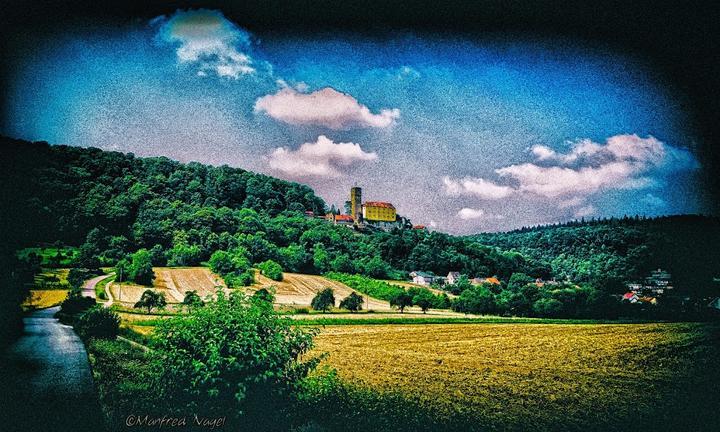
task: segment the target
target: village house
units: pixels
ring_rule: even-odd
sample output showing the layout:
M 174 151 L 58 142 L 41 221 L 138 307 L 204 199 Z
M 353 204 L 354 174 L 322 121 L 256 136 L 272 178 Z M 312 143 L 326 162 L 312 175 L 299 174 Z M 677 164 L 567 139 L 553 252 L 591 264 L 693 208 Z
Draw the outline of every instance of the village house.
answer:
M 421 285 L 430 286 L 438 280 L 438 277 L 431 272 L 414 271 L 409 274 L 412 278 L 413 283 Z
M 461 275 L 459 272 L 451 272 L 453 271 L 449 272 L 446 279 L 447 283 L 451 285 L 456 283 L 459 279 Z
M 337 215 L 330 213 L 326 215 L 326 220 L 333 222 L 334 225 L 341 225 L 352 226 L 354 222 L 353 217 L 348 215 Z

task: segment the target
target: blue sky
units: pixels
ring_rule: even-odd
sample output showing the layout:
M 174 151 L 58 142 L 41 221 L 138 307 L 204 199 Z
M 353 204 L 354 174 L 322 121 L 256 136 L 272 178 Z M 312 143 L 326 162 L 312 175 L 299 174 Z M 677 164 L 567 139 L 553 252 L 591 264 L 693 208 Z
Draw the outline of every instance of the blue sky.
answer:
M 127 27 L 69 32 L 35 45 L 27 53 L 10 86 L 11 121 L 5 134 L 21 138 L 114 150 L 240 167 L 311 185 L 322 198 L 341 207 L 352 185 L 363 186 L 366 199 L 393 202 L 400 213 L 421 224 L 456 233 L 510 229 L 533 224 L 636 213 L 652 215 L 701 211 L 702 186 L 697 183 L 699 163 L 693 154 L 694 138 L 679 104 L 648 67 L 632 59 L 601 49 L 561 40 L 501 39 L 412 33 L 358 34 L 252 34 L 224 18 L 220 11 L 181 11 Z

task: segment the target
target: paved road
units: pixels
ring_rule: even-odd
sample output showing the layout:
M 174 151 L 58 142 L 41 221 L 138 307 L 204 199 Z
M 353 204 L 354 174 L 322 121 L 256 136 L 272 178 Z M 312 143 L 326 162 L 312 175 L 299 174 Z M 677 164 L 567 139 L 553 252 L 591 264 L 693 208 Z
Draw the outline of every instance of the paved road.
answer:
M 96 298 L 95 286 L 101 281 L 110 277 L 115 273 L 109 273 L 111 274 L 101 275 L 96 277 L 88 280 L 84 283 L 82 290 L 82 295 L 86 297 Z
M 102 417 L 94 387 L 86 351 L 83 344 L 71 327 L 59 323 L 53 316 L 60 308 L 56 307 L 37 311 L 24 318 L 24 334 L 0 358 L 0 416 L 0 431 L 103 431 Z

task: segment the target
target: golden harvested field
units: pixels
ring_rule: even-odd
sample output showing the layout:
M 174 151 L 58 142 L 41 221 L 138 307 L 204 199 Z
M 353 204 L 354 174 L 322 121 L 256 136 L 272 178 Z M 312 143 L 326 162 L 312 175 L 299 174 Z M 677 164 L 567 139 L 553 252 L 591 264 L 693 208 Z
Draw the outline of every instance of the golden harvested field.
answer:
M 69 290 L 56 290 L 31 290 L 30 295 L 23 304 L 22 307 L 33 308 L 46 308 L 58 305 L 67 297 Z
M 331 288 L 335 291 L 336 306 L 339 306 L 340 301 L 354 291 L 343 283 L 328 279 L 321 276 L 290 273 L 284 273 L 283 281 L 274 281 L 256 272 L 256 282 L 253 286 L 254 289 L 259 289 L 263 287 L 276 286 L 276 303 L 282 305 L 292 305 L 296 306 L 309 307 L 314 296 L 321 290 L 325 288 Z M 389 303 L 378 299 L 370 298 L 369 303 L 369 308 L 374 310 L 385 311 L 391 310 Z M 366 308 L 366 304 L 363 304 L 363 308 Z
M 153 288 L 165 294 L 166 301 L 170 304 L 183 302 L 185 291 L 196 290 L 201 297 L 215 294 L 218 287 L 226 288 L 223 280 L 205 267 L 177 268 L 158 267 L 154 269 L 156 277 Z M 113 283 L 107 285 L 115 302 L 131 306 L 140 299 L 141 295 L 149 287 L 124 283 Z
M 634 430 L 628 425 L 643 421 L 664 425 L 691 424 L 701 415 L 710 415 L 719 400 L 720 382 L 705 379 L 706 370 L 716 368 L 720 329 L 699 324 L 600 324 L 578 325 L 526 324 L 447 324 L 443 325 L 331 326 L 324 328 L 316 338 L 316 351 L 330 353 L 325 363 L 337 369 L 339 376 L 345 381 L 385 392 L 399 392 L 442 416 L 470 415 L 491 429 L 512 430 L 576 430 L 592 424 L 594 430 Z

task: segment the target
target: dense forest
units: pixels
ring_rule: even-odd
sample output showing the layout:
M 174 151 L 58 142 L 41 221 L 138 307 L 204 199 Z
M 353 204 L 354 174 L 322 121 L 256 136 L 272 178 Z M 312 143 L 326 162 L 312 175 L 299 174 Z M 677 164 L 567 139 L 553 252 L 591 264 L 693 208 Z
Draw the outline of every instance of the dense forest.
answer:
M 615 293 L 625 292 L 625 282 L 642 280 L 650 270 L 661 268 L 670 272 L 678 295 L 704 297 L 720 295 L 720 287 L 713 279 L 720 276 L 720 218 L 694 215 L 647 218 L 638 216 L 587 221 L 580 221 L 522 229 L 505 233 L 487 233 L 471 236 L 475 241 L 505 250 L 517 251 L 527 258 L 549 264 L 551 274 L 559 280 L 571 280 L 575 282 L 585 282 Z
M 399 228 L 388 231 L 360 232 L 305 215 L 309 211 L 322 216 L 327 210 L 326 204 L 309 187 L 227 166 L 214 167 L 196 163 L 183 164 L 163 157 L 140 158 L 130 154 L 1 138 L 3 256 L 3 310 L 17 309 L 19 293 L 15 287 L 28 273 L 14 257 L 15 249 L 44 244 L 72 246 L 80 248 L 73 266 L 87 269 L 129 263 L 139 252 L 154 265 L 189 266 L 209 261 L 216 251 L 241 252 L 241 259 L 254 266 L 271 261 L 288 271 L 320 274 L 328 272 L 359 274 L 378 279 L 403 279 L 414 269 L 441 274 L 456 270 L 469 277 L 497 276 L 503 283 L 498 289 L 475 292 L 475 298 L 464 298 L 464 304 L 487 304 L 480 311 L 517 313 L 521 309 L 503 308 L 516 300 L 514 291 L 501 295 L 501 290 L 539 278 L 569 281 L 557 294 L 532 292 L 531 305 L 540 300 L 571 303 L 580 297 L 602 303 L 600 297 L 623 292 L 625 282 L 644 276 L 651 268 L 662 267 L 672 272 L 679 290 L 687 295 L 702 296 L 714 294 L 713 277 L 720 266 L 717 246 L 720 239 L 720 225 L 717 218 L 689 216 L 652 219 L 625 218 L 527 229 L 506 233 L 459 237 L 439 232 Z M 586 314 L 573 306 L 571 315 Z M 13 313 L 1 314 L 11 321 Z

